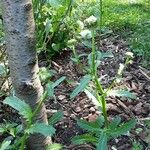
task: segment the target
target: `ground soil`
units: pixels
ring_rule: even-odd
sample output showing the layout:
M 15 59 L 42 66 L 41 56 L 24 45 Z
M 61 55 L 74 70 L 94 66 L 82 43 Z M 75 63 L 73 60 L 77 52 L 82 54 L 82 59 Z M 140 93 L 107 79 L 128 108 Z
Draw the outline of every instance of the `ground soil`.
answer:
M 64 82 L 58 86 L 55 91 L 56 96 L 56 100 L 50 100 L 46 102 L 46 105 L 48 116 L 49 117 L 55 112 L 59 110 L 63 110 L 64 114 L 63 120 L 56 124 L 56 133 L 53 138 L 54 142 L 64 144 L 64 149 L 71 150 L 92 150 L 96 148 L 92 145 L 87 144 L 83 145 L 75 145 L 71 144 L 71 138 L 78 135 L 86 132 L 79 128 L 76 122 L 76 118 L 83 118 L 89 121 L 94 121 L 100 113 L 89 98 L 83 93 L 79 94 L 74 100 L 70 100 L 70 94 L 75 87 L 75 83 L 79 81 L 84 75 L 83 71 L 79 67 L 79 66 L 73 63 L 70 58 L 72 54 L 71 50 L 65 50 L 63 53 L 53 59 L 51 69 L 55 69 L 57 73 L 53 79 L 54 81 L 62 76 L 66 76 L 68 81 L 69 82 Z M 109 142 L 109 150 L 114 150 L 115 148 L 118 150 L 131 150 L 133 146 L 132 144 L 134 140 L 138 141 L 142 145 L 144 150 L 148 150 L 147 135 L 147 129 L 146 124 L 143 123 L 143 120 L 150 118 L 150 71 L 147 69 L 140 66 L 140 58 L 134 58 L 133 62 L 126 70 L 123 76 L 122 82 L 116 86 L 119 88 L 125 88 L 129 89 L 136 94 L 137 98 L 136 100 L 132 100 L 121 98 L 117 98 L 111 97 L 107 99 L 109 119 L 111 119 L 117 115 L 121 117 L 122 121 L 126 121 L 132 118 L 136 118 L 138 121 L 136 127 L 128 134 L 120 137 Z M 109 83 L 113 80 L 117 71 L 119 67 L 119 63 L 123 63 L 125 59 L 125 53 L 129 50 L 129 46 L 120 36 L 116 35 L 105 38 L 100 42 L 99 38 L 96 39 L 97 45 L 100 50 L 104 52 L 111 51 L 115 57 L 105 59 L 101 64 L 99 68 L 98 73 L 102 78 L 103 87 L 107 87 Z M 1 104 L 0 120 L 8 120 L 15 121 L 19 119 L 19 117 L 16 113 L 11 110 L 11 113 L 14 117 L 10 116 L 10 108 L 6 107 Z M 87 48 L 81 44 L 76 47 L 78 54 L 86 53 L 86 54 L 90 53 L 90 49 Z M 45 64 L 43 60 L 39 60 L 40 66 L 48 66 L 47 61 Z M 87 63 L 86 58 L 87 57 L 83 57 L 82 63 L 85 64 Z M 141 131 L 137 130 L 141 127 Z M 0 99 L 5 99 L 2 96 Z

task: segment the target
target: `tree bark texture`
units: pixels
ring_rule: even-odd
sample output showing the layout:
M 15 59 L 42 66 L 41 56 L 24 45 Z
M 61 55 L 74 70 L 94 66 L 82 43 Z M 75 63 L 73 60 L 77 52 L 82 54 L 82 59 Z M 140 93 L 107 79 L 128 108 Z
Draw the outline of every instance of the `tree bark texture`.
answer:
M 17 97 L 23 100 L 31 106 L 33 110 L 37 105 L 39 101 L 39 100 L 43 93 L 43 89 L 40 82 L 38 74 L 39 69 L 38 67 L 38 63 L 35 45 L 36 44 L 35 37 L 35 24 L 33 14 L 32 4 L 32 0 L 1 0 L 2 4 L 3 12 L 3 16 L 6 35 L 6 43 L 9 65 L 11 78 L 14 89 Z M 30 136 L 28 141 L 27 144 L 28 150 L 43 150 L 45 149 L 45 145 L 49 144 L 51 141 L 49 137 L 44 137 L 43 135 L 39 134 L 35 134 Z M 43 105 L 36 118 L 37 121 L 47 123 L 47 118 L 45 106 Z

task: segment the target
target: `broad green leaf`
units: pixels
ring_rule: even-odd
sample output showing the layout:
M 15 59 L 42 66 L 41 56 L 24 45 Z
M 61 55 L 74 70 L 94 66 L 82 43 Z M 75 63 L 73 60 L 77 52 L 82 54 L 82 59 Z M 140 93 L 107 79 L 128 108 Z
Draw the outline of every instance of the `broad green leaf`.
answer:
M 99 139 L 98 140 L 97 148 L 95 149 L 100 150 L 107 150 L 107 137 L 106 133 L 102 132 L 102 134 L 101 134 Z
M 119 124 L 121 122 L 121 118 L 118 116 L 116 117 L 115 117 L 109 125 L 109 128 L 112 129 L 116 128 Z
M 82 135 L 76 136 L 72 138 L 72 142 L 75 144 L 79 144 L 92 143 L 96 143 L 97 142 L 97 138 L 89 134 L 84 134 Z
M 133 99 L 137 99 L 136 98 L 135 94 L 130 92 L 131 91 L 123 90 L 112 90 L 108 91 L 107 95 L 110 96 L 116 96 L 121 97 L 125 97 Z
M 28 130 L 25 131 L 29 134 L 38 133 L 44 134 L 42 135 L 46 136 L 52 136 L 55 132 L 55 127 L 54 129 L 51 125 L 47 125 L 43 123 L 37 123 L 33 124 Z
M 58 80 L 54 82 L 52 86 L 53 88 L 57 87 L 60 83 L 66 79 L 66 77 L 64 76 L 58 79 Z
M 83 129 L 89 131 L 96 132 L 100 132 L 101 130 L 101 129 L 98 123 L 96 122 L 89 122 L 85 120 L 80 120 L 82 119 L 78 120 L 77 119 L 77 124 Z
M 48 150 L 62 150 L 63 146 L 61 144 L 56 143 L 48 145 L 49 146 L 45 149 Z
M 89 75 L 87 75 L 83 77 L 83 80 L 82 78 L 79 84 L 74 90 L 71 94 L 70 97 L 71 99 L 75 97 L 81 92 L 82 92 L 90 81 L 91 80 L 91 76 Z
M 59 121 L 63 118 L 63 112 L 61 111 L 59 111 L 55 113 L 48 121 L 50 125 L 53 125 Z
M 46 89 L 48 96 L 49 98 L 50 96 L 50 98 L 55 96 L 54 93 L 53 83 L 49 82 L 46 84 Z
M 0 147 L 0 150 L 5 150 L 10 146 L 11 142 L 12 141 L 3 141 Z
M 131 129 L 135 127 L 136 123 L 136 120 L 134 119 L 130 120 L 129 122 L 125 123 L 119 127 L 116 128 L 112 130 L 110 130 L 110 134 L 109 132 L 110 136 L 115 137 L 117 137 L 121 135 L 126 133 L 126 132 L 131 130 Z
M 32 116 L 32 110 L 28 104 L 27 104 L 23 101 L 16 97 L 7 97 L 4 101 L 4 102 L 2 103 L 7 104 L 19 112 L 19 114 L 23 116 L 27 121 L 30 121 Z

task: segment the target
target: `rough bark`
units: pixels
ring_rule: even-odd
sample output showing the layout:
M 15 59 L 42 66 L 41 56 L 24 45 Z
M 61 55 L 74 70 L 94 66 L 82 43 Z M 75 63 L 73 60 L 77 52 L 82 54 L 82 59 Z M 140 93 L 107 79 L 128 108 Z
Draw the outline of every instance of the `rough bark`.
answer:
M 12 83 L 17 97 L 23 100 L 27 103 L 34 109 L 43 93 L 43 89 L 40 82 L 38 74 L 39 69 L 38 67 L 38 63 L 36 51 L 35 46 L 36 41 L 35 40 L 35 26 L 32 7 L 32 0 L 1 0 L 2 4 L 3 12 L 3 16 L 6 35 L 6 43 L 10 72 Z M 27 143 L 28 149 L 31 150 L 44 150 L 46 144 L 50 143 L 50 139 L 49 137 L 45 137 L 39 134 L 34 134 L 36 135 L 31 135 Z M 46 112 L 44 104 L 40 111 L 37 115 L 36 119 L 41 122 L 47 123 L 47 119 Z

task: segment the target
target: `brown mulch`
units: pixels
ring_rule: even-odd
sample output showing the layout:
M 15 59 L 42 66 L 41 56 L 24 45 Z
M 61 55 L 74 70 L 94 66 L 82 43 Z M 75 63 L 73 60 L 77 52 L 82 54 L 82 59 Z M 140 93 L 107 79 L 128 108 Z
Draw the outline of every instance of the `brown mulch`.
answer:
M 72 54 L 70 50 L 64 51 L 61 55 L 57 56 L 52 62 L 52 69 L 56 69 L 57 73 L 53 79 L 54 81 L 63 76 L 67 77 L 68 82 L 64 82 L 58 86 L 55 90 L 56 100 L 49 100 L 46 104 L 48 116 L 49 117 L 53 114 L 51 113 L 59 110 L 63 110 L 64 114 L 64 118 L 60 122 L 56 124 L 56 133 L 53 138 L 54 142 L 63 144 L 65 148 L 63 149 L 72 150 L 93 150 L 95 149 L 93 145 L 86 144 L 84 145 L 71 145 L 71 138 L 77 135 L 84 133 L 84 131 L 78 127 L 76 122 L 76 118 L 83 118 L 89 121 L 94 121 L 100 113 L 89 98 L 83 93 L 77 96 L 74 100 L 70 100 L 70 95 L 75 87 L 75 83 L 73 82 L 78 82 L 84 75 L 81 69 L 70 60 Z M 146 140 L 147 135 L 146 130 L 146 125 L 142 122 L 146 118 L 150 118 L 150 70 L 140 67 L 140 58 L 135 58 L 133 62 L 127 69 L 124 74 L 121 84 L 117 85 L 119 89 L 120 88 L 125 88 L 129 89 L 136 94 L 138 100 L 131 100 L 120 98 L 115 98 L 111 97 L 107 99 L 109 119 L 111 119 L 118 114 L 122 119 L 122 121 L 126 121 L 132 118 L 136 118 L 138 121 L 135 129 L 131 131 L 131 135 L 124 135 L 120 137 L 109 142 L 109 149 L 112 150 L 116 149 L 119 150 L 132 150 L 132 143 L 135 139 L 142 145 L 144 150 L 149 150 Z M 114 58 L 108 58 L 104 60 L 99 68 L 98 74 L 103 77 L 102 82 L 104 87 L 107 87 L 109 83 L 113 80 L 119 66 L 119 63 L 124 63 L 124 57 L 126 52 L 129 51 L 128 46 L 119 36 L 115 36 L 111 37 L 108 37 L 100 42 L 97 37 L 97 44 L 99 49 L 104 52 L 110 51 L 114 54 Z M 13 117 L 8 118 L 10 112 L 9 108 L 0 104 L 1 110 L 0 115 L 0 119 L 2 118 L 8 120 L 15 121 L 20 117 L 11 110 Z M 77 48 L 78 54 L 86 53 L 90 53 L 89 49 L 80 44 Z M 138 133 L 136 132 L 136 128 L 142 128 L 142 131 Z M 83 63 L 86 64 L 86 58 L 83 58 Z M 0 101 L 4 98 L 1 96 Z
M 137 140 L 142 145 L 145 150 L 149 148 L 146 142 L 146 128 L 142 121 L 146 118 L 150 117 L 150 79 L 147 77 L 150 77 L 150 71 L 144 68 L 140 67 L 140 60 L 137 58 L 135 58 L 132 65 L 129 66 L 125 72 L 123 79 L 120 85 L 118 85 L 118 88 L 125 88 L 129 89 L 136 94 L 138 100 L 131 100 L 120 98 L 117 99 L 112 97 L 108 99 L 108 114 L 110 119 L 117 115 L 119 115 L 122 119 L 122 121 L 126 121 L 133 117 L 137 119 L 138 121 L 136 128 L 131 132 L 130 136 L 125 135 L 118 138 L 109 142 L 109 148 L 110 150 L 114 147 L 118 150 L 128 150 L 132 149 L 132 141 Z M 71 138 L 76 135 L 84 133 L 77 125 L 75 119 L 78 118 L 83 118 L 89 121 L 94 121 L 99 114 L 99 112 L 92 102 L 87 97 L 83 92 L 73 100 L 70 100 L 69 96 L 75 87 L 74 83 L 73 85 L 66 83 L 61 84 L 56 90 L 57 103 L 53 103 L 53 101 L 47 103 L 47 108 L 51 110 L 52 109 L 57 110 L 59 109 L 64 111 L 64 117 L 62 121 L 56 125 L 57 132 L 54 138 L 54 141 L 68 146 L 72 146 L 71 142 Z M 97 44 L 102 52 L 110 51 L 114 54 L 114 58 L 108 58 L 104 60 L 99 68 L 99 75 L 104 77 L 102 80 L 103 84 L 105 87 L 111 82 L 115 75 L 118 69 L 120 63 L 124 63 L 124 57 L 126 52 L 129 51 L 128 46 L 119 36 L 115 36 L 117 37 L 103 39 L 101 44 L 97 38 Z M 58 73 L 55 79 L 65 75 L 69 79 L 75 81 L 79 81 L 84 74 L 77 65 L 76 65 L 69 59 L 72 55 L 71 51 L 69 52 L 67 51 L 62 54 L 53 60 L 53 67 Z M 79 54 L 86 53 L 90 53 L 89 49 L 80 45 L 76 47 Z M 134 132 L 138 128 L 142 128 L 143 131 L 139 133 Z M 86 64 L 86 60 L 83 59 L 83 63 Z M 67 148 L 71 150 L 73 148 Z M 77 149 L 82 149 L 81 147 Z

